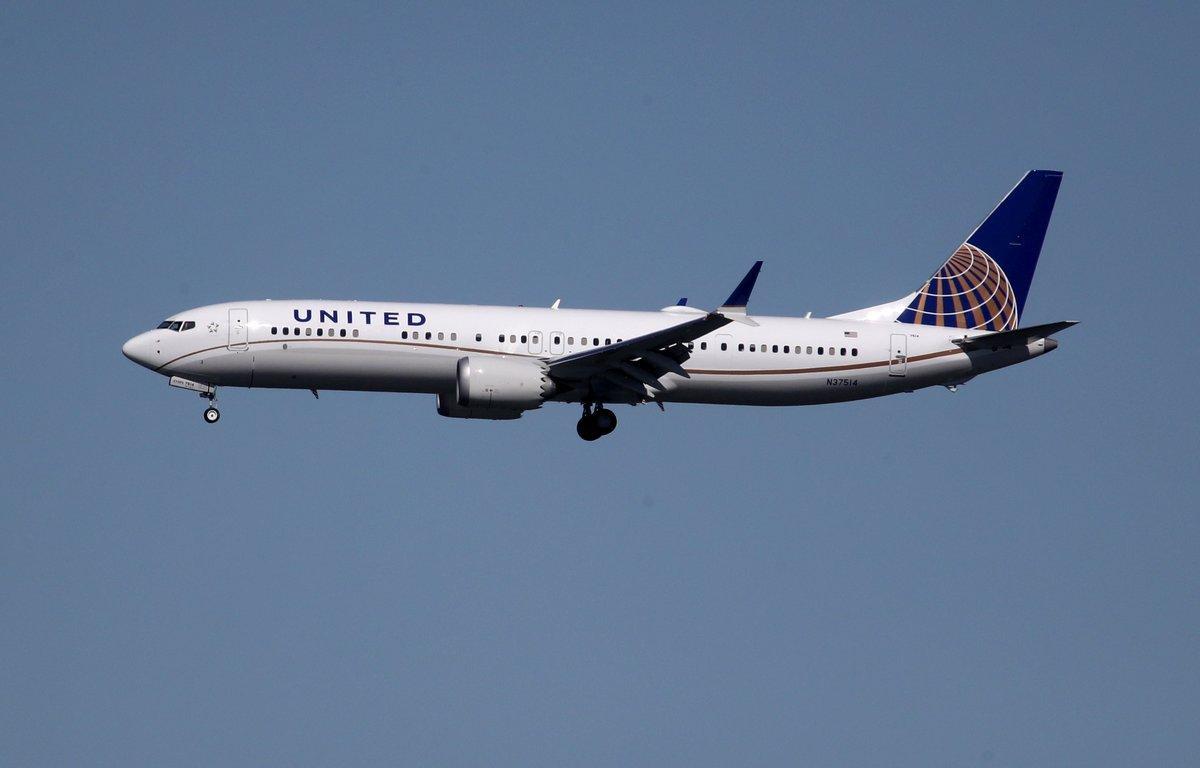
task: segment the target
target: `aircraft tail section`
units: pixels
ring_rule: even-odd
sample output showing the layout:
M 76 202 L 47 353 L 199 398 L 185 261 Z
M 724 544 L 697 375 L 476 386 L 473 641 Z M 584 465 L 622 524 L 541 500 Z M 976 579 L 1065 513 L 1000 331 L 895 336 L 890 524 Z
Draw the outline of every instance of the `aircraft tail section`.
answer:
M 1034 274 L 1062 177 L 1059 171 L 1031 170 L 1022 179 L 920 289 L 899 301 L 837 316 L 841 318 L 888 321 L 925 325 L 995 331 L 1017 329 Z

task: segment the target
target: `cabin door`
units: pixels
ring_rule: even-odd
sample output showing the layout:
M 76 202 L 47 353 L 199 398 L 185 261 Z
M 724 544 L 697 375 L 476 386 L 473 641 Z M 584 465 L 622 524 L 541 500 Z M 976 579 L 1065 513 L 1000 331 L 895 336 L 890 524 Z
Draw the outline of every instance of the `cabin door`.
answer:
M 228 348 L 233 351 L 243 351 L 248 349 L 248 309 L 229 309 Z
M 903 334 L 892 334 L 890 338 L 889 363 L 889 375 L 895 377 L 902 377 L 906 375 L 907 357 L 907 336 Z

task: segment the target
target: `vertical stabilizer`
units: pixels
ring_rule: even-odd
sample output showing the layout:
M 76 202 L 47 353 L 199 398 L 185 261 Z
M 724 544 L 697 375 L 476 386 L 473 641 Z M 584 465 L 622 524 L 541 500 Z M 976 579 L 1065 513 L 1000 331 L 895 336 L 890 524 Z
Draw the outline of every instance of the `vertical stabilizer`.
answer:
M 848 319 L 893 320 L 904 323 L 996 331 L 1017 328 L 1032 281 L 1062 177 L 1059 171 L 1033 170 L 1028 172 L 926 283 L 915 293 L 899 301 L 837 316 Z

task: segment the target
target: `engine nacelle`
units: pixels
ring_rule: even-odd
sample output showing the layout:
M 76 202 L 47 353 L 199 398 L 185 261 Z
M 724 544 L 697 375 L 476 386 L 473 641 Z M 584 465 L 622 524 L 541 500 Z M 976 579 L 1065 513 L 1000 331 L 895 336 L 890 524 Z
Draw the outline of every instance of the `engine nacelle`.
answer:
M 500 409 L 514 411 L 522 411 L 538 408 L 555 392 L 555 386 L 548 376 L 546 364 L 534 359 L 485 356 L 463 357 L 458 361 L 456 375 L 456 403 L 461 408 Z
M 437 413 L 443 416 L 453 418 L 493 420 L 511 420 L 520 418 L 523 412 L 519 410 L 502 408 L 480 407 L 464 407 L 457 405 L 454 394 L 437 394 Z

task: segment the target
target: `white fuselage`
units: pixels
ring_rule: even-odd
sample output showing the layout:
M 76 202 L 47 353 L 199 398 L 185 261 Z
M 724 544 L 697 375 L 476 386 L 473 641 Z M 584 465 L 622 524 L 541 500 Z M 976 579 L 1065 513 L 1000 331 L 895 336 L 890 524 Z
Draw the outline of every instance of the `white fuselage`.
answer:
M 468 355 L 552 360 L 673 326 L 697 316 L 697 311 L 683 306 L 652 312 L 321 300 L 242 301 L 208 306 L 177 314 L 172 319 L 196 324 L 187 330 L 156 329 L 132 338 L 124 347 L 125 355 L 156 372 L 214 386 L 377 391 L 453 394 L 457 361 Z M 749 405 L 796 405 L 826 403 L 873 397 L 936 385 L 955 385 L 983 372 L 1017 363 L 1055 348 L 1052 340 L 993 350 L 965 352 L 951 341 L 979 332 L 893 322 L 754 316 L 755 326 L 735 322 L 690 343 L 691 356 L 681 365 L 688 376 L 667 373 L 655 398 L 660 401 Z M 578 399 L 567 394 L 550 399 Z

